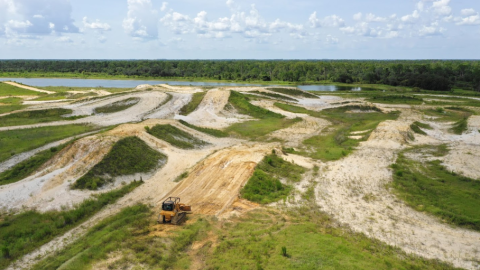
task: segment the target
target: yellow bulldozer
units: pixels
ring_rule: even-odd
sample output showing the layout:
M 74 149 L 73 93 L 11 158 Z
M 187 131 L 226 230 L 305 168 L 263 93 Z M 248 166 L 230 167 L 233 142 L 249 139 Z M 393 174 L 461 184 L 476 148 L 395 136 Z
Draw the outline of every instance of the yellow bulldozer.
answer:
M 186 219 L 186 215 L 192 213 L 191 206 L 181 203 L 180 202 L 180 198 L 176 197 L 168 197 L 164 202 L 163 200 L 161 211 L 158 217 L 158 223 L 170 223 L 174 225 L 178 225 L 182 223 Z

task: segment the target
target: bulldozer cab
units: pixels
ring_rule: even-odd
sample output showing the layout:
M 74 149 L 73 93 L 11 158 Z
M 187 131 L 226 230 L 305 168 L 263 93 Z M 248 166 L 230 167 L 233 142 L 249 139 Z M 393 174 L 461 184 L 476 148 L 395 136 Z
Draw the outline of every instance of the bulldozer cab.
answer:
M 180 198 L 174 197 L 168 197 L 162 204 L 162 210 L 167 211 L 174 211 L 176 205 L 180 202 Z

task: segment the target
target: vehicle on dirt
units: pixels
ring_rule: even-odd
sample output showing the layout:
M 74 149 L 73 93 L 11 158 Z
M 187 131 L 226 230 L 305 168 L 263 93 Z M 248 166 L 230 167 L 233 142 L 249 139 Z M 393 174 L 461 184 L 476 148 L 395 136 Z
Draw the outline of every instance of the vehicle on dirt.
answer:
M 187 213 L 192 215 L 191 206 L 181 203 L 180 202 L 180 198 L 176 197 L 168 197 L 164 202 L 163 200 L 161 211 L 158 218 L 158 223 L 162 224 L 163 223 L 170 223 L 174 225 L 180 225 L 186 218 Z

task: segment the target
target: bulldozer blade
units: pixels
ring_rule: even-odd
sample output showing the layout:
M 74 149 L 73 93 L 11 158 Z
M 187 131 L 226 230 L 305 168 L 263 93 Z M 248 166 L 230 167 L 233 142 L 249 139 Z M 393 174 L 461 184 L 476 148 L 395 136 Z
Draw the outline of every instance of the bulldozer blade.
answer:
M 186 214 L 185 212 L 181 212 L 174 216 L 171 222 L 174 225 L 178 225 L 182 223 L 185 219 L 186 218 Z

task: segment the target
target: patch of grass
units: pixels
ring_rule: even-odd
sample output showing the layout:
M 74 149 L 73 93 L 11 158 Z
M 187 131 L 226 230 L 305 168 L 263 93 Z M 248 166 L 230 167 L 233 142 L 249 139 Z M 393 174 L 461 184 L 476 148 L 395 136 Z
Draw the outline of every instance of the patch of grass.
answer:
M 389 94 L 385 95 L 375 95 L 370 98 L 366 100 L 374 103 L 391 104 L 409 104 L 416 105 L 424 103 L 423 99 L 415 96 L 405 95 L 392 95 Z
M 0 103 L 2 104 L 17 105 L 21 105 L 23 101 L 23 99 L 21 98 L 11 97 L 6 98 L 0 99 Z
M 266 135 L 274 131 L 281 129 L 287 128 L 298 122 L 302 121 L 302 118 L 287 119 L 269 118 L 265 118 L 267 119 L 249 121 L 241 123 L 237 123 L 230 126 L 225 131 L 233 135 L 244 137 L 244 138 L 257 139 L 257 140 Z
M 478 206 L 480 203 L 480 181 L 461 176 L 446 169 L 439 160 L 421 162 L 409 159 L 405 154 L 410 150 L 407 150 L 402 153 L 400 153 L 396 162 L 392 167 L 394 171 L 393 175 L 394 181 L 392 185 L 396 191 L 397 195 L 404 200 L 410 206 L 419 211 L 427 212 L 439 217 L 448 222 L 460 226 L 480 231 L 480 209 Z M 444 152 L 445 149 L 434 150 L 432 152 Z
M 133 98 L 129 98 L 119 101 L 100 107 L 94 109 L 95 114 L 96 113 L 112 113 L 122 111 L 127 109 L 137 104 L 140 100 L 140 98 L 131 97 Z
M 203 99 L 207 92 L 199 92 L 193 94 L 191 102 L 190 102 L 180 109 L 180 114 L 183 115 L 187 115 L 191 113 L 196 109 Z
M 292 96 L 296 96 L 308 98 L 314 98 L 318 99 L 319 97 L 315 95 L 308 92 L 296 89 L 288 88 L 267 88 L 267 90 L 268 90 L 284 94 Z
M 318 112 L 309 110 L 302 107 L 280 103 L 274 103 L 280 109 L 296 113 L 301 113 L 310 115 L 314 117 L 323 118 L 328 120 L 334 124 L 335 129 L 329 133 L 311 137 L 302 143 L 308 147 L 302 154 L 325 161 L 337 160 L 343 158 L 353 151 L 354 147 L 358 146 L 359 142 L 366 139 L 370 135 L 371 131 L 363 134 L 363 139 L 359 140 L 349 138 L 350 132 L 369 130 L 374 130 L 380 122 L 387 120 L 393 120 L 399 117 L 399 112 L 394 112 L 386 114 L 379 112 L 378 108 L 374 106 L 356 105 L 350 105 L 337 108 L 323 110 Z M 350 111 L 360 111 L 360 113 L 347 113 Z M 361 113 L 362 110 L 369 113 Z
M 45 93 L 38 92 L 25 89 L 10 85 L 6 83 L 0 82 L 0 96 L 34 96 L 45 95 Z
M 150 134 L 173 145 L 173 146 L 184 149 L 193 149 L 208 145 L 208 143 L 197 138 L 186 132 L 175 127 L 171 125 L 156 125 L 151 128 L 146 127 L 146 131 Z
M 266 204 L 286 198 L 292 189 L 291 186 L 282 184 L 281 179 L 283 179 L 289 182 L 299 182 L 301 179 L 301 175 L 305 172 L 304 168 L 286 161 L 274 154 L 265 157 L 257 166 L 252 177 L 249 180 L 240 193 L 242 197 L 248 200 L 259 203 Z
M 180 227 L 166 237 L 161 237 L 150 234 L 153 224 L 151 209 L 144 205 L 136 205 L 124 209 L 118 214 L 101 222 L 93 228 L 85 235 L 55 255 L 45 259 L 31 269 L 67 269 L 72 270 L 91 269 L 95 264 L 108 258 L 116 257 L 107 264 L 110 269 L 189 269 L 189 264 L 187 250 L 193 242 L 203 237 L 210 228 L 210 224 L 207 220 L 200 218 L 196 222 Z
M 72 113 L 72 110 L 68 109 L 57 108 L 55 109 L 39 110 L 31 111 L 27 111 L 15 113 L 0 117 L 0 127 L 9 126 L 23 125 L 27 125 L 57 121 L 68 120 L 73 120 L 85 117 L 86 116 L 81 116 L 63 117 L 63 115 L 67 115 Z
M 285 118 L 285 116 L 281 115 L 260 107 L 254 105 L 249 102 L 249 98 L 242 94 L 232 90 L 229 99 L 230 104 L 231 104 L 237 109 L 239 113 L 251 116 L 258 119 L 276 118 L 279 119 Z
M 455 123 L 450 130 L 455 134 L 460 135 L 467 131 L 468 127 L 468 118 L 464 118 Z
M 410 125 L 410 127 L 414 132 L 418 134 L 426 135 L 428 134 L 421 129 L 421 128 L 430 129 L 432 129 L 430 125 L 426 124 L 416 121 Z
M 208 128 L 199 127 L 191 124 L 185 121 L 181 120 L 179 120 L 180 123 L 188 127 L 204 133 L 211 135 L 215 137 L 221 138 L 228 137 L 229 135 L 228 133 L 220 130 Z
M 452 110 L 441 107 L 436 107 L 438 108 L 424 110 L 424 113 L 429 116 L 435 117 L 436 118 L 432 120 L 434 121 L 445 122 L 456 122 L 469 117 L 473 114 L 470 112 L 456 110 Z
M 27 107 L 28 106 L 22 105 L 0 105 L 0 114 L 12 112 L 14 111 L 21 110 Z
M 27 177 L 37 170 L 41 166 L 50 159 L 61 150 L 69 144 L 65 144 L 55 147 L 53 147 L 47 150 L 40 152 L 28 159 L 21 162 L 17 164 L 13 167 L 6 171 L 0 173 L 0 186 L 16 182 L 23 179 Z
M 0 224 L 0 246 L 2 246 L 2 258 L 0 261 L 0 269 L 6 268 L 8 265 L 24 255 L 29 253 L 56 237 L 66 232 L 84 221 L 98 212 L 107 205 L 116 201 L 143 183 L 140 181 L 136 181 L 119 189 L 98 195 L 91 199 L 86 200 L 72 209 L 65 211 L 52 211 L 41 213 L 34 211 L 30 211 L 15 215 L 10 215 L 2 217 Z
M 433 129 L 429 124 L 423 123 L 417 121 L 416 120 L 413 124 L 424 129 L 432 130 Z
M 86 174 L 76 181 L 71 187 L 75 189 L 86 189 L 95 190 L 112 181 L 114 177 L 118 176 L 149 172 L 157 168 L 161 164 L 163 165 L 168 157 L 150 148 L 147 144 L 137 137 L 133 136 L 121 139 L 115 144 L 107 155 Z
M 397 269 L 401 270 L 418 269 L 436 269 L 440 270 L 455 269 L 451 266 L 436 260 L 430 260 L 411 255 L 377 240 L 338 226 L 325 214 L 321 212 L 315 207 L 306 206 L 294 208 L 287 213 L 277 213 L 263 209 L 248 212 L 228 223 L 224 223 L 216 232 L 219 242 L 210 252 L 203 252 L 205 263 L 204 269 L 298 269 L 302 270 L 319 269 Z
M 46 144 L 73 136 L 98 129 L 99 128 L 91 125 L 64 125 L 62 126 L 56 126 L 42 127 L 27 129 L 23 129 L 4 131 L 0 131 L 0 150 L 0 162 L 5 160 L 16 154 L 34 149 Z
M 280 99 L 283 100 L 296 102 L 297 100 L 293 98 L 283 95 L 273 93 L 265 92 L 256 91 L 252 91 L 248 93 L 253 93 L 264 96 L 271 97 L 276 99 Z

